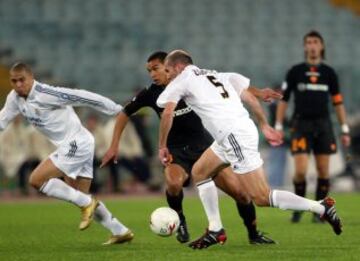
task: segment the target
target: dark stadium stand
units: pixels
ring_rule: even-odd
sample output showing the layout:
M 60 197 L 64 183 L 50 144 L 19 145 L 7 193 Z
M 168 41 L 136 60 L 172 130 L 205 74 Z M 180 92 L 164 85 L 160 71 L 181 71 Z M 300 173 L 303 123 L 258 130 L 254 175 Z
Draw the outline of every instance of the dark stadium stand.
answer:
M 90 90 L 97 90 L 104 94 L 118 97 L 122 100 L 130 96 L 132 87 L 139 84 L 146 84 L 148 80 L 143 64 L 150 52 L 161 49 L 185 48 L 192 53 L 198 64 L 223 70 L 239 71 L 253 79 L 253 83 L 262 86 L 281 81 L 288 66 L 302 59 L 301 39 L 304 33 L 311 29 L 316 29 L 322 32 L 327 43 L 328 61 L 338 70 L 350 112 L 356 110 L 356 102 L 360 97 L 360 92 L 350 92 L 350 86 L 359 81 L 360 55 L 360 19 L 346 9 L 335 7 L 332 3 L 353 1 L 306 0 L 298 1 L 273 0 L 270 5 L 267 0 L 245 1 L 229 0 L 225 1 L 187 0 L 172 1 L 158 0 L 149 1 L 145 0 L 131 1 L 120 0 L 54 1 L 37 0 L 33 1 L 13 0 L 4 0 L 0 2 L 1 44 L 13 48 L 16 59 L 30 58 L 37 61 L 37 70 L 50 70 L 55 78 L 74 83 Z

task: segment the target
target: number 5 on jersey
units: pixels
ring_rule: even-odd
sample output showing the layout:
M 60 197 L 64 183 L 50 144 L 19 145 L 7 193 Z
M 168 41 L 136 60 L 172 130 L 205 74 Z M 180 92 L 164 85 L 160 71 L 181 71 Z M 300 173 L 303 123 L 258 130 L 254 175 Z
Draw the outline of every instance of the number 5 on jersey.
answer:
M 208 75 L 210 76 L 206 76 L 209 81 L 216 87 L 220 87 L 223 89 L 219 91 L 221 95 L 224 99 L 229 97 L 229 95 L 227 91 L 225 89 L 222 83 L 217 80 L 214 76 Z

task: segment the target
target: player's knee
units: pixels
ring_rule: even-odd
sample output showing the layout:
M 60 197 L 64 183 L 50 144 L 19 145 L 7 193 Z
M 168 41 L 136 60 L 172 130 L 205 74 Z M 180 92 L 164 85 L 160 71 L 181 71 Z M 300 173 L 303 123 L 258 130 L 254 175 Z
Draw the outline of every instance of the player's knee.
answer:
M 167 180 L 166 183 L 167 190 L 170 195 L 178 195 L 182 189 L 183 185 L 182 183 L 176 180 Z
M 192 169 L 192 178 L 195 184 L 198 182 L 208 178 L 208 176 L 207 176 L 205 171 L 202 168 L 202 167 L 197 164 L 196 163 Z
M 37 175 L 32 174 L 31 176 L 30 174 L 29 180 L 29 184 L 36 189 L 40 189 L 44 182 L 44 181 L 36 176 Z

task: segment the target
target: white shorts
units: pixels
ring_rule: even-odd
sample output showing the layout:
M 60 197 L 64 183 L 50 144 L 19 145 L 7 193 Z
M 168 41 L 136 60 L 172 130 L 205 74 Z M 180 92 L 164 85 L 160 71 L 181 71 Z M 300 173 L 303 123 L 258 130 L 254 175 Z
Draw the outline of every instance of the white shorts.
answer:
M 240 128 L 236 129 L 228 134 L 220 143 L 214 141 L 210 148 L 224 163 L 229 163 L 233 171 L 238 174 L 244 174 L 255 170 L 263 165 L 263 161 L 258 150 L 259 135 L 256 127 L 250 118 L 249 121 Z
M 75 179 L 78 177 L 93 178 L 93 162 L 95 145 L 94 144 L 94 138 L 92 134 L 88 131 L 84 129 L 68 141 L 58 147 L 49 157 L 56 167 L 62 171 L 65 175 L 71 178 Z

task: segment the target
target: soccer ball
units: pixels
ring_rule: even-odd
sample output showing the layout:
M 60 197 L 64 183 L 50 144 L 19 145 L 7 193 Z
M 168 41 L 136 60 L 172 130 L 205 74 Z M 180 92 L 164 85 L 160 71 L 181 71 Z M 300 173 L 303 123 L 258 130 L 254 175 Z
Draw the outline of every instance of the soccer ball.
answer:
M 176 232 L 179 226 L 180 222 L 179 216 L 178 216 L 177 212 L 172 209 L 168 207 L 160 207 L 153 211 L 150 217 L 150 227 L 153 232 L 158 235 L 161 236 L 165 237 L 170 236 Z

